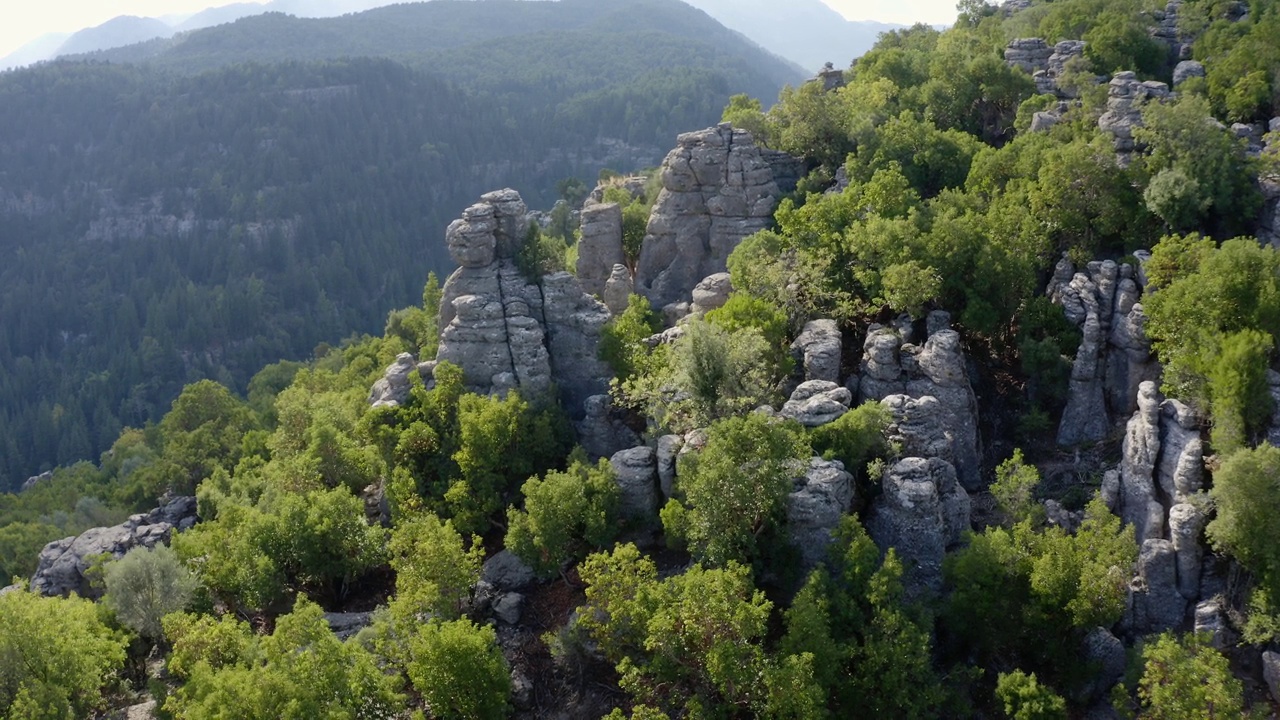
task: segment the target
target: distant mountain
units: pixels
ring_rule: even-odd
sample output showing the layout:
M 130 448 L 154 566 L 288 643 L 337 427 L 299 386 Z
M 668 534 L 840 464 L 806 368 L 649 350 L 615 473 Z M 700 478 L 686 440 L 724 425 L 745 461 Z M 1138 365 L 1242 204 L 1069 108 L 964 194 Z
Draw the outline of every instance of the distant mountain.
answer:
M 741 33 L 770 51 L 795 63 L 813 73 L 830 61 L 838 68 L 844 68 L 872 47 L 880 33 L 904 26 L 875 22 L 853 22 L 847 20 L 819 0 L 788 0 L 784 3 L 773 0 L 684 0 L 689 4 L 706 12 L 726 26 Z
M 81 54 L 133 44 L 156 38 L 170 37 L 175 33 L 174 29 L 162 21 L 154 18 L 146 18 L 131 16 L 119 16 L 93 28 L 84 29 L 73 34 L 56 51 L 55 56 Z
M 51 33 L 42 36 L 22 46 L 8 55 L 0 58 L 0 71 L 18 67 L 22 67 L 51 58 L 72 34 L 69 33 Z

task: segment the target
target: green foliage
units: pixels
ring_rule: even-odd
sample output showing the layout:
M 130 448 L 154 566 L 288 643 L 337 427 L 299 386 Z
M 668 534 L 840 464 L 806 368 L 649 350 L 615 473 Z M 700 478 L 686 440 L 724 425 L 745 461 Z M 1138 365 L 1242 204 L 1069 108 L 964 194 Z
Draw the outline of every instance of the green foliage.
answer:
M 173 466 L 168 488 L 157 488 L 157 495 L 167 489 L 180 494 L 190 494 L 200 482 L 209 476 L 215 467 L 231 470 L 237 461 L 242 437 L 254 424 L 251 411 L 225 387 L 206 379 L 186 387 L 174 402 L 171 410 L 160 423 L 164 459 Z
M 105 625 L 92 602 L 73 597 L 67 599 L 42 597 L 21 587 L 0 596 L 0 715 L 13 718 L 67 719 L 87 717 L 104 706 L 104 692 L 123 668 L 127 639 Z
M 1067 716 L 1065 701 L 1050 688 L 1039 683 L 1034 673 L 1027 674 L 1018 669 L 1010 673 L 1002 673 L 997 677 L 996 696 L 1003 704 L 1005 713 L 1012 720 L 1065 720 Z
M 543 276 L 565 270 L 566 244 L 565 238 L 543 233 L 537 222 L 531 221 L 516 258 L 516 263 L 527 281 L 538 284 Z
M 768 119 L 762 110 L 762 105 L 761 101 L 746 94 L 737 94 L 730 97 L 728 104 L 725 108 L 720 121 L 730 123 L 736 128 L 740 128 L 751 132 L 758 143 L 769 146 L 771 141 L 771 130 Z
M 1267 375 L 1270 357 L 1275 347 L 1275 341 L 1270 334 L 1257 330 L 1246 330 L 1222 337 L 1219 347 L 1219 353 L 1208 369 L 1207 384 L 1213 423 L 1210 439 L 1214 450 L 1223 455 L 1245 446 L 1248 440 L 1266 426 L 1270 419 L 1273 403 L 1269 390 Z
M 182 656 L 187 682 L 168 697 L 164 710 L 183 720 L 229 717 L 255 719 L 318 717 L 338 718 L 389 717 L 403 709 L 404 697 L 397 692 L 395 679 L 381 671 L 371 654 L 356 643 L 343 643 L 334 636 L 323 617 L 323 609 L 302 597 L 289 615 L 281 616 L 272 635 L 260 638 L 248 636 L 243 625 L 191 620 L 176 623 L 175 657 Z
M 1214 475 L 1214 484 L 1210 494 L 1217 509 L 1216 515 L 1207 526 L 1206 533 L 1215 548 L 1228 553 L 1258 578 L 1260 585 L 1271 598 L 1280 597 L 1280 549 L 1270 540 L 1280 528 L 1280 487 L 1276 484 L 1280 475 L 1280 449 L 1265 443 L 1253 449 L 1241 449 L 1225 457 Z
M 1144 669 L 1137 691 L 1143 707 L 1142 717 L 1157 720 L 1170 720 L 1193 717 L 1228 720 L 1244 718 L 1243 691 L 1240 681 L 1232 674 L 1227 658 L 1209 644 L 1206 638 L 1192 634 L 1178 638 L 1166 632 L 1143 648 Z
M 714 713 L 735 706 L 745 709 L 766 706 L 766 689 L 757 682 L 767 663 L 761 644 L 772 605 L 751 584 L 749 568 L 730 561 L 723 569 L 705 569 L 697 564 L 682 574 L 658 581 L 654 564 L 629 544 L 616 547 L 611 553 L 590 555 L 579 570 L 586 587 L 588 608 L 580 620 L 609 660 L 617 665 L 621 686 L 639 701 L 673 713 L 692 708 Z
M 434 515 L 424 513 L 402 519 L 392 532 L 388 549 L 391 557 L 391 566 L 396 574 L 396 594 L 390 605 L 392 617 L 400 622 L 413 623 L 427 616 L 445 619 L 456 619 L 462 615 L 470 600 L 471 590 L 479 579 L 484 550 L 478 537 L 471 536 L 469 550 L 465 540 L 448 521 L 442 522 Z
M 713 566 L 723 566 L 730 561 L 751 564 L 760 562 L 773 545 L 778 543 L 787 495 L 792 489 L 792 478 L 803 470 L 803 463 L 812 453 L 802 428 L 793 422 L 776 420 L 756 412 L 745 416 L 726 419 L 707 428 L 707 444 L 700 453 L 682 455 L 678 462 L 677 498 L 670 501 L 662 516 L 667 533 L 687 543 L 695 557 Z
M 167 664 L 168 671 L 176 677 L 186 679 L 196 671 L 197 664 L 201 664 L 214 671 L 229 666 L 246 665 L 252 662 L 257 651 L 255 638 L 247 623 L 231 615 L 216 616 L 176 612 L 162 618 L 163 631 L 172 648 Z
M 758 332 L 767 345 L 773 349 L 768 359 L 770 376 L 784 377 L 790 374 L 794 364 L 794 360 L 788 348 L 788 318 L 780 310 L 766 302 L 747 294 L 733 292 L 724 305 L 707 313 L 705 318 L 707 322 L 732 333 L 750 329 Z
M 891 414 L 877 402 L 868 401 L 846 413 L 834 422 L 810 430 L 809 439 L 815 452 L 826 458 L 840 460 L 850 473 L 859 473 L 873 457 L 881 455 L 887 451 L 884 434 L 891 420 Z
M 408 657 L 404 670 L 433 718 L 473 720 L 488 720 L 507 717 L 510 680 L 506 663 L 498 646 L 493 628 L 488 626 L 477 626 L 466 618 L 450 622 L 432 621 L 419 626 L 408 641 Z
M 703 426 L 715 420 L 758 407 L 773 400 L 779 378 L 769 360 L 777 355 L 756 328 L 744 328 L 733 333 L 700 318 L 683 325 L 684 333 L 667 348 L 658 350 L 647 358 L 645 372 L 622 383 L 619 388 L 622 404 L 642 409 L 662 426 L 676 430 Z
M 168 546 L 159 545 L 154 548 L 134 548 L 118 560 L 107 564 L 105 571 L 106 594 L 103 602 L 111 608 L 120 622 L 144 637 L 153 640 L 160 638 L 163 633 L 161 621 L 165 615 L 185 609 L 197 588 L 196 580 L 189 570 L 181 564 L 176 554 Z
M 1230 445 L 1261 425 L 1269 411 L 1267 393 L 1257 393 L 1259 378 L 1264 377 L 1272 343 L 1263 335 L 1280 325 L 1280 254 L 1248 237 L 1229 240 L 1216 250 L 1196 237 L 1162 239 L 1153 256 L 1157 279 L 1164 285 L 1143 304 L 1149 319 L 1146 329 L 1165 368 L 1164 391 L 1212 411 L 1216 427 L 1219 423 L 1218 408 L 1222 409 L 1226 426 L 1219 436 Z M 1224 352 L 1229 341 L 1230 363 L 1248 363 L 1239 366 L 1224 362 Z
M 1036 513 L 1040 508 L 1034 497 L 1034 493 L 1040 481 L 1040 476 L 1036 466 L 1025 463 L 1021 449 L 1015 449 L 1013 455 L 996 467 L 996 480 L 990 485 L 990 491 L 996 502 L 997 506 L 1013 524 L 1028 520 L 1034 520 Z
M 627 381 L 637 372 L 641 357 L 649 353 L 649 349 L 640 342 L 661 330 L 661 320 L 653 310 L 647 298 L 633 294 L 628 297 L 627 308 L 602 328 L 598 349 L 599 357 L 609 364 L 620 381 Z
M 585 549 L 598 550 L 605 548 L 612 540 L 617 530 L 619 490 L 611 464 L 603 458 L 593 467 L 582 457 L 575 457 L 565 472 L 549 472 L 541 479 L 533 477 L 526 481 L 521 491 L 524 498 L 524 510 L 508 508 L 508 529 L 504 545 L 544 577 L 559 571 L 566 562 L 577 558 Z

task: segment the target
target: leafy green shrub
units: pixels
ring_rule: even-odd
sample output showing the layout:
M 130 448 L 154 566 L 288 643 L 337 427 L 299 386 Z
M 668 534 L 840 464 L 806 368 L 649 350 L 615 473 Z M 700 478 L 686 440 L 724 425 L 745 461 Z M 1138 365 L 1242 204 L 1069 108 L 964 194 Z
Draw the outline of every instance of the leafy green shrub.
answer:
M 433 717 L 449 720 L 496 720 L 507 716 L 510 691 L 510 679 L 506 663 L 496 643 L 496 636 L 492 627 L 475 625 L 466 618 L 450 622 L 433 621 L 420 625 L 408 641 L 407 675 Z
M 185 609 L 197 587 L 197 580 L 180 561 L 172 549 L 163 544 L 152 548 L 134 548 L 118 560 L 107 564 L 105 571 L 106 596 L 102 599 L 123 624 L 146 638 L 154 640 L 163 636 L 161 621 L 165 615 Z
M 1242 683 L 1233 675 L 1226 657 L 1210 645 L 1205 637 L 1191 634 L 1178 638 L 1166 632 L 1143 649 L 1144 670 L 1137 690 L 1143 707 L 1142 717 L 1154 720 L 1179 720 L 1192 717 L 1228 720 L 1245 718 Z
M 470 599 L 471 589 L 479 579 L 484 550 L 478 537 L 471 536 L 469 551 L 463 537 L 455 531 L 451 522 L 442 522 L 431 513 L 422 513 L 402 520 L 392 532 L 389 547 L 392 568 L 396 571 L 396 594 L 390 605 L 392 616 L 403 622 L 420 622 L 424 616 L 452 619 L 461 616 Z
M 603 549 L 611 542 L 617 531 L 619 490 L 612 467 L 605 458 L 592 467 L 583 457 L 575 457 L 565 472 L 548 472 L 542 479 L 533 476 L 523 485 L 524 506 L 522 510 L 508 508 L 508 531 L 504 545 L 543 576 L 549 576 L 559 570 L 564 563 L 579 556 L 584 549 Z
M 1018 670 L 1008 673 L 1000 673 L 997 680 L 996 695 L 1003 705 L 1005 713 L 1011 720 L 1067 720 L 1065 701 L 1050 688 L 1039 683 L 1034 673 L 1028 674 Z

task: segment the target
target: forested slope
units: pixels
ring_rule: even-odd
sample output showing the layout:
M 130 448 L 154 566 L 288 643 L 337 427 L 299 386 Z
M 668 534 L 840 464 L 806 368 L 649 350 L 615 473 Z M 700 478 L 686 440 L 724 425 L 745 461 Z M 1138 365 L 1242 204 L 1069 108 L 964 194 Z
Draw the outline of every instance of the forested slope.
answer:
M 592 178 L 602 166 L 625 170 L 655 163 L 676 133 L 712 122 L 735 91 L 771 95 L 799 72 L 680 3 L 439 3 L 399 6 L 322 21 L 272 14 L 185 35 L 185 42 L 141 65 L 64 61 L 0 75 L 0 250 L 3 254 L 3 324 L 0 469 L 6 487 L 55 464 L 98 456 L 121 428 L 156 420 L 184 383 L 210 376 L 241 390 L 258 366 L 283 358 L 307 358 L 317 344 L 381 328 L 388 309 L 414 301 L 428 270 L 444 271 L 443 223 L 483 190 L 508 184 L 545 209 L 557 199 L 556 182 L 572 176 Z M 361 55 L 394 56 L 410 65 L 388 59 L 325 59 Z

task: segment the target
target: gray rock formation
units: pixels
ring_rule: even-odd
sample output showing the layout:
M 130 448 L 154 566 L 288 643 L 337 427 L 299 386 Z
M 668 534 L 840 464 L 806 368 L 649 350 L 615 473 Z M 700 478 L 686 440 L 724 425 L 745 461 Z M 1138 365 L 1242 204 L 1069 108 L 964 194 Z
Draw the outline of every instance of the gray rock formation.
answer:
M 944 423 L 937 399 L 931 396 L 915 398 L 902 394 L 887 396 L 880 404 L 889 411 L 892 419 L 886 431 L 886 438 L 894 445 L 901 448 L 900 453 L 906 457 L 936 458 L 949 462 L 953 461 L 953 440 Z
M 673 494 L 677 470 L 676 464 L 678 457 L 685 444 L 685 437 L 678 435 L 664 435 L 658 439 L 655 454 L 656 469 L 658 477 L 660 490 L 664 499 L 670 499 Z
M 361 630 L 372 625 L 372 612 L 335 612 L 323 614 L 323 618 L 331 630 L 338 639 L 343 640 L 353 637 Z
M 1272 651 L 1264 651 L 1262 655 L 1263 675 L 1272 699 L 1277 702 L 1280 702 L 1280 654 Z
M 1133 128 L 1142 126 L 1142 107 L 1152 100 L 1161 101 L 1170 97 L 1168 85 L 1154 81 L 1139 81 L 1133 71 L 1123 71 L 1115 74 L 1109 84 L 1107 110 L 1098 120 L 1099 129 L 1113 136 L 1114 146 L 1121 164 L 1127 165 L 1130 155 L 1137 147 L 1133 134 Z
M 1125 647 L 1121 641 L 1106 628 L 1096 627 L 1085 636 L 1082 652 L 1085 662 L 1098 668 L 1097 673 L 1091 678 L 1082 692 L 1085 698 L 1092 700 L 1103 698 L 1118 683 L 1123 679 L 1127 664 Z
M 693 289 L 691 293 L 692 301 L 690 308 L 691 313 L 698 314 L 703 314 L 722 307 L 728 300 L 733 290 L 730 274 L 726 272 L 720 272 L 708 276 L 699 282 Z
M 93 557 L 106 554 L 118 559 L 135 547 L 152 548 L 159 544 L 167 544 L 173 532 L 187 530 L 196 523 L 196 498 L 184 496 L 175 498 L 149 513 L 130 516 L 124 523 L 116 526 L 90 529 L 76 537 L 70 537 L 47 544 L 41 552 L 37 569 L 31 580 L 30 589 L 34 592 L 49 596 L 65 596 L 73 592 L 85 597 L 97 597 L 102 591 L 91 587 L 85 575 Z
M 832 537 L 832 532 L 849 511 L 854 497 L 853 478 L 839 461 L 829 461 L 814 457 L 804 474 L 794 480 L 794 489 L 787 498 L 787 525 L 789 542 L 798 550 L 802 567 L 806 573 L 825 559 Z
M 1159 632 L 1177 627 L 1182 623 L 1187 609 L 1187 600 L 1179 591 L 1177 579 L 1177 566 L 1176 553 L 1171 542 L 1160 539 L 1148 539 L 1142 543 L 1138 564 L 1138 574 L 1131 586 L 1125 623 L 1133 633 L 1140 634 Z
M 725 271 L 727 257 L 743 238 L 767 227 L 780 194 L 772 169 L 748 132 L 724 125 L 678 136 L 678 145 L 664 160 L 661 171 L 662 189 L 654 204 L 636 271 L 636 291 L 648 298 L 655 309 L 687 300 L 698 282 L 709 275 Z
M 53 477 L 53 471 L 46 471 L 46 472 L 36 475 L 28 477 L 21 486 L 19 492 L 24 492 L 29 490 L 39 484 L 51 480 Z
M 1153 382 L 1145 382 L 1140 389 L 1137 411 L 1127 425 L 1122 451 L 1122 460 L 1120 470 L 1120 516 L 1125 522 L 1134 526 L 1138 542 L 1162 537 L 1164 510 L 1157 495 L 1154 473 L 1160 449 L 1160 395 Z
M 813 428 L 833 422 L 841 417 L 848 411 L 853 397 L 849 390 L 833 382 L 822 380 L 814 380 L 800 384 L 779 412 L 782 416 L 795 420 L 806 427 Z
M 1171 541 L 1175 554 L 1178 588 L 1182 596 L 1190 601 L 1199 597 L 1201 574 L 1203 563 L 1203 547 L 1199 541 L 1207 520 L 1203 511 L 1194 505 L 1183 503 L 1170 508 L 1168 522 Z
M 578 256 L 576 266 L 577 277 L 584 292 L 598 296 L 603 296 L 606 284 L 611 275 L 614 266 L 625 262 L 622 241 L 622 214 L 620 206 L 615 203 L 601 203 L 588 199 L 581 212 L 581 237 L 578 243 Z
M 410 382 L 410 375 L 418 369 L 417 362 L 410 353 L 400 353 L 394 363 L 387 368 L 383 378 L 379 380 L 372 386 L 368 402 L 373 407 L 395 407 L 403 403 L 408 399 L 411 387 Z
M 867 529 L 871 537 L 882 551 L 894 547 L 904 566 L 904 585 L 910 597 L 916 598 L 940 591 L 942 582 L 942 563 L 947 547 L 959 542 L 970 521 L 970 499 L 962 486 L 957 482 L 955 469 L 949 462 L 936 458 L 904 458 L 886 470 L 882 483 L 884 492 L 872 503 Z
M 541 277 L 539 284 L 529 283 L 512 261 L 523 238 L 525 208 L 517 192 L 508 190 L 487 194 L 450 225 L 446 235 L 452 258 L 462 266 L 445 281 L 438 323 L 442 333 L 436 360 L 460 366 L 468 389 L 484 394 L 517 389 L 527 397 L 546 394 L 554 383 L 571 418 L 582 418 L 586 398 L 607 392 L 610 369 L 596 356 L 600 330 L 611 316 L 606 307 L 582 291 L 574 276 L 563 272 Z
M 602 394 L 588 397 L 583 405 L 585 415 L 582 420 L 575 423 L 579 443 L 592 460 L 611 456 L 618 451 L 634 447 L 640 443 L 639 437 L 622 420 L 614 410 L 609 395 Z
M 1004 53 L 1005 61 L 1008 65 L 1022 70 L 1028 74 L 1034 76 L 1036 72 L 1047 70 L 1049 61 L 1054 52 L 1043 38 L 1021 38 L 1010 41 Z
M 605 305 L 612 314 L 616 316 L 625 311 L 628 305 L 630 297 L 633 293 L 633 281 L 631 273 L 624 264 L 615 264 L 612 268 L 609 276 L 605 283 L 602 298 Z
M 792 352 L 797 362 L 797 367 L 803 369 L 803 377 L 805 381 L 820 380 L 839 383 L 841 366 L 842 336 L 835 320 L 819 319 L 806 323 L 801 333 L 792 344 Z
M 1192 78 L 1202 78 L 1206 77 L 1206 70 L 1202 63 L 1194 60 L 1183 60 L 1178 63 L 1173 72 L 1173 84 L 1175 87 Z
M 1191 39 L 1183 35 L 1178 25 L 1179 11 L 1184 0 L 1170 0 L 1163 11 L 1157 11 L 1152 15 L 1157 24 L 1152 30 L 1152 37 L 1167 45 L 1169 49 L 1169 60 L 1173 62 L 1184 61 L 1191 56 Z M 1175 85 L 1179 83 L 1175 69 Z
M 1073 363 L 1068 400 L 1059 429 L 1058 442 L 1064 446 L 1100 441 L 1108 435 L 1118 418 L 1129 416 L 1137 406 L 1138 387 L 1141 383 L 1159 377 L 1159 367 L 1152 356 L 1151 345 L 1145 334 L 1145 315 L 1140 302 L 1142 290 L 1140 271 L 1129 264 L 1118 265 L 1112 261 L 1092 262 L 1078 272 L 1065 256 L 1057 265 L 1045 295 L 1062 307 L 1067 319 L 1082 329 L 1082 341 Z
M 624 516 L 635 519 L 646 520 L 656 517 L 659 505 L 659 491 L 656 454 L 654 449 L 646 446 L 640 446 L 616 452 L 610 459 L 621 493 L 619 507 Z
M 948 457 L 966 489 L 977 489 L 981 484 L 980 449 L 976 400 L 969 381 L 958 334 L 948 326 L 948 317 L 943 313 L 934 313 L 928 322 L 931 331 L 923 346 L 901 343 L 901 332 L 873 326 L 864 344 L 864 356 L 859 387 L 862 400 L 881 400 L 892 395 L 904 394 L 916 398 L 931 397 L 937 400 L 937 411 L 951 447 Z
M 1220 598 L 1213 598 L 1199 603 L 1194 607 L 1194 632 L 1198 634 L 1205 633 L 1210 636 L 1210 645 L 1222 651 L 1236 641 L 1235 635 L 1230 628 L 1224 603 Z
M 535 581 L 535 573 L 529 566 L 508 550 L 504 550 L 497 553 L 484 562 L 481 573 L 481 581 L 497 592 L 506 592 L 527 586 Z

